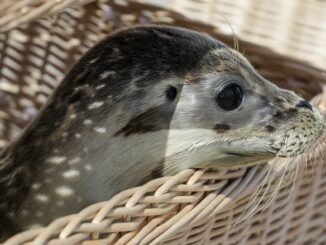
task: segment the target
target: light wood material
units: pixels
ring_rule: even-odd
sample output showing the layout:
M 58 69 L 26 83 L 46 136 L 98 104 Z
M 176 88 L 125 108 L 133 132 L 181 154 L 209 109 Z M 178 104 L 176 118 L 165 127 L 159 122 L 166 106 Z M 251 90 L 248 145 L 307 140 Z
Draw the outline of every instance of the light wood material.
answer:
M 218 27 L 224 31 L 231 34 L 233 29 L 236 34 L 242 39 L 270 47 L 273 49 L 299 59 L 305 60 L 320 68 L 325 69 L 326 65 L 326 51 L 325 47 L 326 39 L 326 2 L 317 0 L 306 0 L 302 1 L 298 0 L 231 0 L 165 0 L 170 9 L 177 11 L 196 20 L 200 20 Z
M 107 201 L 87 207 L 79 213 L 58 219 L 45 228 L 19 234 L 8 240 L 6 244 L 107 244 L 279 244 L 326 244 L 326 195 L 325 150 L 325 139 L 321 139 L 320 146 L 306 158 L 297 158 L 289 160 L 279 159 L 264 165 L 231 171 L 195 170 L 185 170 L 174 176 L 152 180 L 143 186 L 124 191 Z M 67 71 L 78 58 L 106 35 L 117 28 L 138 23 L 162 23 L 182 26 L 204 31 L 232 46 L 234 37 L 223 33 L 215 27 L 188 19 L 174 12 L 131 1 L 128 5 L 110 1 L 58 1 L 21 1 L 1 0 L 0 5 L 0 20 L 2 33 L 0 33 L 0 142 L 2 148 L 16 138 L 24 127 L 36 114 Z M 240 49 L 262 75 L 281 86 L 292 89 L 309 99 L 314 97 L 314 103 L 325 111 L 326 105 L 326 93 L 316 96 L 321 93 L 321 85 L 326 83 L 324 72 L 291 58 L 276 53 L 267 48 L 246 41 L 240 40 Z M 25 4 L 26 13 L 19 15 L 19 4 Z M 48 7 L 48 12 L 39 10 Z M 17 15 L 16 18 L 5 17 Z

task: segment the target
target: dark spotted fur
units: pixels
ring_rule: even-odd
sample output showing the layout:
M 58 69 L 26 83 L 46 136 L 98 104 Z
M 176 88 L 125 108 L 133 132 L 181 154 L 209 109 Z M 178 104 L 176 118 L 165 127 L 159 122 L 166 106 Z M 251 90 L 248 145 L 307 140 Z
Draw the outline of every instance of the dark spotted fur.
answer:
M 162 27 L 139 27 L 126 32 L 118 32 L 103 40 L 83 56 L 67 75 L 57 89 L 51 100 L 35 121 L 26 131 L 21 138 L 2 153 L 0 159 L 0 239 L 17 232 L 15 226 L 11 221 L 11 217 L 19 207 L 21 202 L 27 194 L 40 166 L 51 148 L 60 142 L 50 141 L 52 133 L 56 131 L 65 119 L 69 106 L 72 106 L 73 110 L 80 115 L 86 115 L 99 121 L 108 116 L 111 108 L 105 106 L 100 109 L 90 112 L 86 112 L 87 105 L 93 101 L 102 100 L 111 95 L 113 100 L 127 99 L 120 96 L 134 76 L 143 76 L 145 71 L 150 71 L 136 83 L 139 89 L 133 96 L 141 96 L 146 93 L 146 87 L 153 85 L 171 74 L 176 74 L 181 76 L 190 70 L 195 69 L 199 60 L 212 49 L 225 47 L 225 45 L 204 34 L 196 32 L 183 31 L 183 29 Z M 155 113 L 159 113 L 160 108 L 152 108 L 129 121 L 117 134 L 129 135 L 135 133 L 159 130 L 152 120 Z M 80 121 L 72 121 L 68 127 L 69 134 L 67 140 L 78 131 Z M 115 71 L 114 76 L 102 80 L 98 75 L 108 70 Z M 105 88 L 97 91 L 95 87 L 101 84 L 105 84 Z M 167 128 L 170 116 L 161 125 Z M 75 91 L 76 87 L 80 87 L 79 91 Z
M 82 204 L 77 205 L 74 199 L 68 200 L 74 205 L 65 205 L 62 215 L 77 211 L 90 202 L 103 201 L 120 190 L 124 189 L 170 172 L 168 168 L 177 171 L 179 167 L 199 167 L 194 165 L 178 164 L 185 159 L 185 163 L 201 158 L 191 158 L 188 154 L 199 154 L 200 146 L 219 147 L 218 143 L 205 144 L 221 138 L 227 134 L 244 128 L 250 132 L 244 140 L 250 142 L 250 137 L 257 132 L 256 128 L 261 127 L 263 133 L 270 137 L 279 124 L 286 130 L 284 121 L 294 121 L 301 112 L 305 117 L 301 125 L 312 120 L 310 124 L 317 128 L 313 133 L 317 135 L 321 127 L 310 110 L 292 108 L 301 98 L 288 91 L 281 90 L 259 76 L 242 56 L 232 51 L 225 45 L 204 34 L 183 29 L 155 26 L 134 28 L 114 33 L 87 52 L 65 77 L 44 109 L 18 140 L 0 154 L 0 240 L 5 238 L 24 228 L 19 226 L 19 212 L 24 204 L 29 205 L 35 196 L 29 194 L 39 191 L 31 188 L 37 178 L 44 185 L 42 191 L 47 194 L 53 194 L 55 189 L 46 189 L 54 187 L 44 180 L 55 175 L 58 179 L 63 178 L 60 171 L 69 170 L 67 162 L 59 166 L 46 165 L 46 160 L 58 148 L 58 156 L 73 157 L 85 157 L 83 164 L 94 164 L 102 177 L 80 171 L 80 178 L 69 187 L 79 190 L 84 187 L 88 195 Z M 245 96 L 250 103 L 232 112 L 226 112 L 217 106 L 214 99 L 222 82 L 236 82 L 246 87 Z M 253 157 L 256 153 L 264 159 L 275 155 L 278 150 L 284 150 L 284 139 L 279 145 L 271 146 L 268 152 L 256 150 L 245 144 L 235 148 L 228 154 L 233 154 L 232 159 L 238 154 L 240 164 L 243 153 L 236 150 L 243 150 Z M 184 151 L 166 154 L 168 143 L 187 140 L 187 144 L 192 144 L 192 132 L 196 141 L 201 140 L 201 132 L 206 132 L 205 141 L 193 150 L 192 145 L 185 147 Z M 169 79 L 174 81 L 173 86 L 180 86 L 182 101 L 167 100 L 165 90 L 171 85 Z M 97 194 L 84 179 L 92 181 L 98 186 L 103 183 L 109 192 L 94 198 L 93 193 Z M 96 125 L 112 130 L 106 134 L 93 135 Z M 52 216 L 47 213 L 47 217 L 55 218 L 59 209 L 51 208 Z M 102 105 L 89 110 L 90 104 L 101 101 Z M 128 150 L 132 150 L 136 159 L 129 159 Z M 188 137 L 182 138 L 171 133 L 183 133 Z M 86 119 L 92 123 L 92 127 L 84 125 Z M 121 149 L 125 150 L 119 155 L 113 151 Z M 80 132 L 82 143 L 75 138 Z M 106 179 L 99 184 L 96 182 L 100 177 Z M 90 153 L 81 153 L 85 148 L 89 148 Z M 126 158 L 123 163 L 119 162 L 121 155 Z M 268 116 L 273 117 L 267 123 L 264 119 Z M 224 140 L 221 144 L 227 144 L 231 139 Z M 149 138 L 145 134 L 155 132 Z M 204 154 L 199 157 L 209 157 L 210 154 Z M 45 176 L 48 169 L 54 171 Z M 215 153 L 215 148 L 210 148 L 211 153 Z M 258 141 L 262 136 L 253 138 Z M 134 141 L 128 145 L 131 137 Z M 318 136 L 311 136 L 311 141 Z M 114 148 L 109 149 L 110 142 Z M 69 148 L 69 155 L 65 155 Z M 224 157 L 229 156 L 226 151 Z M 271 145 L 274 139 L 270 138 Z M 105 165 L 96 165 L 100 162 Z M 181 85 L 175 81 L 180 80 Z

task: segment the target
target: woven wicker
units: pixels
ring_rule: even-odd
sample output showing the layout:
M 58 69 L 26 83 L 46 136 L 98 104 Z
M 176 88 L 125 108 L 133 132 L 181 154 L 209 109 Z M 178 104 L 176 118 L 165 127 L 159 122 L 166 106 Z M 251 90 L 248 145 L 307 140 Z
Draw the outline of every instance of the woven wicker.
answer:
M 326 25 L 326 1 L 314 0 L 306 0 L 302 1 L 298 0 L 272 0 L 272 4 L 270 0 L 199 0 L 163 0 L 170 8 L 198 20 L 210 23 L 229 33 L 233 31 L 242 38 L 249 41 L 265 45 L 279 51 L 300 59 L 308 61 L 319 67 L 325 69 L 326 65 L 326 51 L 325 47 L 326 39 Z
M 174 176 L 152 180 L 143 186 L 123 191 L 108 201 L 92 205 L 79 213 L 58 219 L 45 228 L 25 232 L 12 237 L 5 244 L 105 244 L 326 244 L 326 173 L 322 170 L 325 165 L 325 139 L 307 157 L 284 160 L 277 159 L 267 164 L 232 171 L 194 170 L 185 170 Z M 182 26 L 204 31 L 233 46 L 233 37 L 221 33 L 213 26 L 190 20 L 174 12 L 136 2 L 112 1 L 67 1 L 40 1 L 24 1 L 26 10 L 16 18 L 5 10 L 18 11 L 18 5 L 12 1 L 0 1 L 1 11 L 0 58 L 0 135 L 2 148 L 17 137 L 26 124 L 33 118 L 73 63 L 93 45 L 114 29 L 139 23 L 162 23 Z M 260 73 L 280 86 L 291 89 L 309 99 L 313 98 L 314 104 L 325 111 L 326 105 L 326 92 L 317 96 L 321 91 L 321 84 L 326 82 L 325 74 L 319 70 L 296 60 L 276 53 L 266 48 L 240 40 L 240 48 Z

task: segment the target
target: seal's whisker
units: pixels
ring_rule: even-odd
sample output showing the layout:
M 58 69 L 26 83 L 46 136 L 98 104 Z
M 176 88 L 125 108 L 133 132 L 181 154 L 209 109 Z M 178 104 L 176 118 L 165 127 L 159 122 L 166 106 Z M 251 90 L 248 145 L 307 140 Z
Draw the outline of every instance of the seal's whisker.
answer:
M 294 193 L 294 191 L 296 184 L 296 182 L 298 178 L 299 168 L 300 170 L 300 165 L 299 163 L 295 163 L 295 167 L 294 167 L 292 172 L 294 172 L 294 179 L 292 175 L 293 175 L 291 172 L 291 176 L 292 186 L 287 199 L 288 202 Z
M 317 160 L 319 156 L 317 155 L 319 154 L 318 151 L 318 142 L 315 142 L 312 147 L 308 150 L 307 155 L 307 156 L 311 157 L 310 158 L 309 160 L 310 160 L 308 164 L 310 164 L 310 167 L 313 168 L 313 173 L 315 173 L 316 165 Z
M 301 156 L 304 158 L 304 162 L 303 160 L 304 164 L 305 171 L 304 175 L 306 176 L 308 173 L 308 166 L 309 160 L 307 154 L 308 156 L 308 153 Z
M 274 173 L 269 177 L 269 181 L 267 185 L 262 193 L 262 194 L 258 202 L 257 203 L 255 208 L 251 211 L 251 215 L 249 217 L 253 216 L 255 213 L 260 212 L 264 210 L 266 205 L 264 203 L 269 202 L 265 200 L 267 199 L 268 201 L 268 195 L 272 195 L 273 193 L 273 192 L 272 188 L 274 185 L 275 177 L 277 174 L 276 172 L 272 172 Z M 271 189 L 272 191 L 270 191 Z
M 239 217 L 234 223 L 233 226 L 234 226 L 253 216 L 256 213 L 260 211 L 259 208 L 259 206 L 263 199 L 265 195 L 271 184 L 273 177 L 270 177 L 271 174 L 273 169 L 272 170 L 272 166 L 268 171 L 265 177 L 259 187 L 252 195 L 246 207 Z M 255 205 L 249 212 L 247 212 L 251 207 L 258 199 L 258 201 Z M 261 192 L 264 187 L 265 189 L 262 196 L 259 199 L 259 195 L 263 192 Z M 267 179 L 271 180 L 268 183 L 267 187 L 265 188 L 265 187 Z
M 269 195 L 273 194 L 273 190 L 272 188 L 274 184 L 273 183 L 275 180 L 276 173 L 273 173 L 269 179 L 269 181 L 265 189 L 264 188 L 264 192 L 261 193 L 261 197 L 259 203 L 256 205 L 259 205 L 264 201 L 267 196 L 268 195 Z M 263 206 L 258 210 L 261 211 L 262 211 L 264 206 Z
M 315 158 L 317 163 L 318 159 L 324 159 L 326 158 L 325 153 L 323 150 L 323 146 L 324 142 L 323 141 L 319 141 L 316 143 L 316 147 L 317 151 L 315 152 L 319 155 Z M 322 164 L 321 169 L 322 167 L 322 171 L 324 171 L 325 167 L 325 164 Z
M 322 141 L 319 142 L 320 145 L 323 150 L 326 146 L 326 136 L 325 136 Z M 322 156 L 323 158 L 326 154 L 326 152 L 322 150 Z M 324 157 L 323 159 L 325 159 Z
M 246 206 L 242 213 L 240 215 L 238 219 L 232 224 L 228 227 L 234 227 L 238 224 L 239 224 L 251 216 L 250 212 L 248 213 L 246 213 L 255 200 L 259 193 L 259 189 L 262 188 L 263 185 L 260 185 L 258 190 L 254 192 L 252 196 L 250 197 L 249 201 Z M 263 181 L 264 184 L 266 180 L 268 175 L 269 175 L 269 172 L 268 172 Z
M 224 14 L 220 13 L 218 14 L 225 20 L 226 24 L 230 27 L 234 41 L 234 49 L 237 51 L 239 51 L 239 41 L 237 36 L 231 24 L 228 20 Z
M 305 155 L 306 155 L 308 160 L 307 163 L 307 167 L 312 169 L 312 172 L 314 178 L 316 175 L 316 156 L 313 151 L 315 149 L 316 145 L 316 143 L 313 144 L 313 145 L 308 151 Z
M 276 186 L 276 187 L 272 193 L 270 199 L 266 201 L 265 205 L 262 207 L 260 211 L 264 211 L 275 199 L 279 191 L 280 190 L 283 183 L 284 177 L 286 176 L 289 164 L 286 164 L 284 170 L 283 168 L 283 172 Z

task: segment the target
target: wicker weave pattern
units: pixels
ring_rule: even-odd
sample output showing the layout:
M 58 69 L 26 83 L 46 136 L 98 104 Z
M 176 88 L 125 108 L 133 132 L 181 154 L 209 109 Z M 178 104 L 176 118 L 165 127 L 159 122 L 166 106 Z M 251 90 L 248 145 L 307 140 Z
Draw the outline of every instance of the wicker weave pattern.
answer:
M 85 244 L 93 244 L 97 242 L 108 244 L 227 244 L 242 242 L 249 244 L 274 244 L 278 242 L 296 244 L 300 244 L 304 242 L 314 244 L 326 242 L 326 225 L 324 225 L 326 204 L 325 191 L 326 182 L 320 165 L 297 173 L 297 183 L 289 196 L 289 191 L 293 187 L 291 181 L 282 186 L 275 198 L 271 200 L 269 194 L 259 202 L 259 212 L 250 215 L 245 221 L 238 224 L 250 201 L 250 193 L 254 191 L 271 167 L 273 172 L 272 177 L 280 176 L 287 162 L 283 161 L 276 161 L 265 166 L 230 172 L 210 172 L 186 170 L 173 177 L 167 177 L 151 181 L 144 186 L 124 191 L 107 202 L 99 203 L 89 207 L 77 214 L 58 219 L 46 228 L 24 233 L 9 240 L 6 244 L 19 244 L 24 241 L 33 241 L 33 244 L 43 244 L 50 239 L 50 244 L 72 244 L 91 239 L 93 243 L 85 242 Z M 274 182 L 272 188 L 277 188 L 278 183 Z M 284 176 L 289 179 L 289 174 Z M 265 209 L 268 202 L 269 208 Z
M 63 12 L 54 19 L 46 18 L 12 30 L 8 32 L 0 33 L 0 48 L 1 54 L 0 61 L 1 71 L 0 96 L 0 121 L 4 127 L 0 127 L 0 147 L 4 147 L 19 134 L 21 130 L 35 115 L 72 64 L 87 50 L 110 32 L 116 28 L 131 25 L 137 23 L 143 24 L 156 23 L 173 24 L 207 32 L 233 47 L 233 37 L 220 33 L 212 26 L 188 20 L 176 13 L 165 11 L 160 8 L 133 2 L 129 5 L 120 5 L 113 2 L 109 6 L 101 1 L 95 4 L 89 4 L 84 7 L 70 8 Z M 277 54 L 265 48 L 241 40 L 240 49 L 262 75 L 281 86 L 285 88 L 293 89 L 304 97 L 309 99 L 321 91 L 319 86 L 309 86 L 308 83 L 315 84 L 326 81 L 326 75 L 319 70 L 313 68 L 289 58 Z
M 276 0 L 272 1 L 266 0 L 203 0 L 199 1 L 195 0 L 165 0 L 166 4 L 172 9 L 192 18 L 212 24 L 220 28 L 229 33 L 233 32 L 232 31 L 229 24 L 238 36 L 246 40 L 268 46 L 280 52 L 285 53 L 297 58 L 308 61 L 319 67 L 324 69 L 326 64 L 326 52 L 325 48 L 326 38 L 325 32 L 326 28 L 324 24 L 326 20 L 326 2 L 317 0 L 307 0 L 303 1 L 297 0 Z
M 55 14 L 65 8 L 70 7 L 76 5 L 82 5 L 92 1 L 90 0 L 67 0 L 45 1 L 36 0 L 34 1 L 12 1 L 0 0 L 0 17 L 1 15 L 0 24 L 0 31 L 2 32 L 11 29 L 32 19 L 35 19 L 43 17 L 49 17 Z
M 107 202 L 99 203 L 87 208 L 78 214 L 58 219 L 46 228 L 21 234 L 11 239 L 7 244 L 19 244 L 33 241 L 33 244 L 43 244 L 47 241 L 51 244 L 74 244 L 89 239 L 85 244 L 237 244 L 288 244 L 321 244 L 326 243 L 326 173 L 322 171 L 325 161 L 318 151 L 310 157 L 316 164 L 315 168 L 311 166 L 305 171 L 304 164 L 307 159 L 295 159 L 290 162 L 281 160 L 261 166 L 226 172 L 186 170 L 173 177 L 166 177 L 149 182 L 144 186 L 124 191 Z M 116 28 L 137 23 L 164 23 L 200 29 L 233 46 L 233 37 L 217 32 L 214 27 L 188 20 L 178 14 L 153 7 L 133 2 L 128 5 L 100 1 L 83 6 L 76 6 L 63 11 L 53 19 L 41 19 L 0 34 L 0 50 L 2 55 L 0 61 L 0 111 L 2 147 L 12 141 L 31 118 L 35 115 L 72 64 L 90 47 Z M 245 54 L 262 75 L 284 87 L 293 89 L 307 98 L 311 98 L 322 90 L 316 85 L 326 80 L 323 74 L 318 70 L 275 53 L 265 48 L 247 42 L 241 41 L 241 50 L 245 49 Z M 277 188 L 281 177 L 285 180 L 275 198 L 268 194 L 262 200 L 260 193 L 255 203 L 261 199 L 258 209 L 252 215 L 246 210 L 254 192 L 258 190 L 260 185 L 273 180 L 271 190 Z M 320 108 L 326 108 L 326 95 L 314 99 Z M 292 189 L 293 166 L 300 164 L 300 169 L 297 173 L 296 183 Z M 243 218 L 243 213 L 249 215 L 244 222 L 234 225 Z M 256 206 L 251 203 L 249 211 Z M 320 152 L 326 152 L 324 145 Z M 285 172 L 287 166 L 292 166 Z M 270 173 L 265 180 L 266 173 Z

